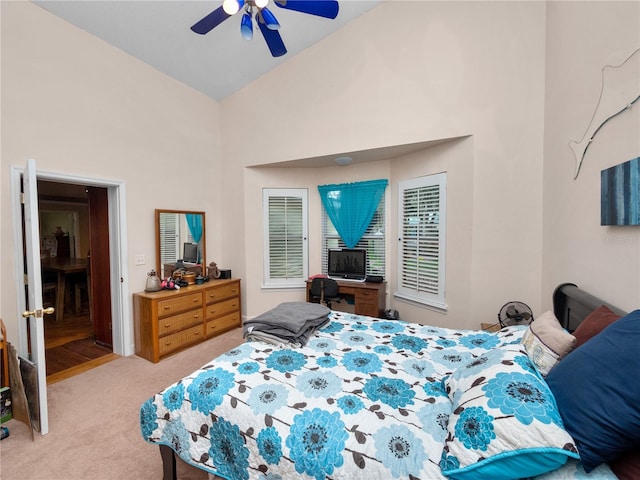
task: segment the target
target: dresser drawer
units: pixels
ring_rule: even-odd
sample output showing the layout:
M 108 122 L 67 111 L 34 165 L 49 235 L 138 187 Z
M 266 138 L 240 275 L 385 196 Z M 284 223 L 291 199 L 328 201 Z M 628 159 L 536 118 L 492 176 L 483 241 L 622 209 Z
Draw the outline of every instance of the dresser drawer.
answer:
M 206 319 L 207 321 L 213 318 L 227 314 L 231 312 L 239 310 L 240 300 L 238 297 L 205 306 L 206 312 Z
M 172 333 L 177 332 L 194 325 L 201 325 L 203 313 L 201 308 L 199 308 L 194 310 L 173 316 L 163 318 L 158 320 L 158 335 L 161 337 Z
M 184 346 L 201 341 L 203 338 L 203 328 L 201 324 L 176 333 L 163 337 L 159 339 L 159 355 L 163 356 Z
M 215 335 L 223 331 L 240 326 L 240 314 L 238 310 L 236 312 L 211 320 L 206 323 L 206 335 L 207 337 Z
M 202 305 L 202 292 L 197 292 L 192 294 L 191 294 L 169 299 L 158 301 L 158 317 L 160 318 L 172 315 L 181 312 L 193 309 Z
M 205 291 L 205 303 L 208 304 L 216 302 L 225 299 L 239 296 L 239 284 L 236 282 L 218 287 L 212 288 Z

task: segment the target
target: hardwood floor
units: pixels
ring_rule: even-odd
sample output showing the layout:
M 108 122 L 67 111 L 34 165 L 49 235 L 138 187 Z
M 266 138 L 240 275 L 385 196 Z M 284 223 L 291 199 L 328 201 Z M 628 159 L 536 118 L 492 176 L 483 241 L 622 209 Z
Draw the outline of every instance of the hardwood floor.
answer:
M 73 341 L 91 337 L 93 334 L 93 329 L 89 315 L 86 312 L 85 314 L 75 315 L 65 314 L 60 321 L 56 321 L 54 315 L 45 317 L 45 348 L 48 349 L 60 346 Z
M 109 348 L 96 345 L 91 341 L 81 342 L 86 339 L 93 340 L 93 326 L 88 312 L 80 312 L 79 316 L 67 313 L 57 322 L 54 316 L 47 317 L 45 321 L 45 353 L 47 364 L 47 383 L 51 384 L 78 374 L 118 358 Z

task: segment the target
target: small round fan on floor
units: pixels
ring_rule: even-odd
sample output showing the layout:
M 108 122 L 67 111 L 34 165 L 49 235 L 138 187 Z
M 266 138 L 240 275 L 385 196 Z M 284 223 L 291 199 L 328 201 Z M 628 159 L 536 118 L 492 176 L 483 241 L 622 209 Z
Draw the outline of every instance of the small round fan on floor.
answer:
M 531 308 L 527 305 L 518 301 L 512 301 L 505 304 L 498 313 L 498 318 L 501 328 L 513 325 L 527 325 L 534 320 L 533 314 Z

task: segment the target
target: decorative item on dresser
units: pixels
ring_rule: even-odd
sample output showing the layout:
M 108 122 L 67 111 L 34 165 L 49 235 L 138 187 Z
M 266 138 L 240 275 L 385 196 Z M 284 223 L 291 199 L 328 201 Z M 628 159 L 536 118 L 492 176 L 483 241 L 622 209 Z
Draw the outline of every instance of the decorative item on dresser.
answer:
M 240 279 L 225 279 L 223 280 L 212 280 L 201 285 L 193 285 L 177 290 L 165 290 L 158 292 L 141 292 L 133 295 L 136 350 L 137 355 L 155 363 L 165 356 L 241 325 Z

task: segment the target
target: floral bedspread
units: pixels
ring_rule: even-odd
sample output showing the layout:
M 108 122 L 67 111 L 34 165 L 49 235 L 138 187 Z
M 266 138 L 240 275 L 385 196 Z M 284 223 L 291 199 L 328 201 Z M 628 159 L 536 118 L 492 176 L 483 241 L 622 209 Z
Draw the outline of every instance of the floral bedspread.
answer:
M 495 333 L 470 330 L 454 330 L 333 312 L 331 321 L 302 348 L 285 348 L 257 342 L 249 342 L 229 351 L 151 398 L 141 406 L 141 429 L 146 441 L 170 446 L 183 461 L 227 479 L 381 479 L 400 478 L 430 480 L 443 479 L 440 466 L 452 405 L 441 380 L 463 365 L 472 365 L 475 358 L 497 347 L 520 343 L 524 327 L 510 327 Z

